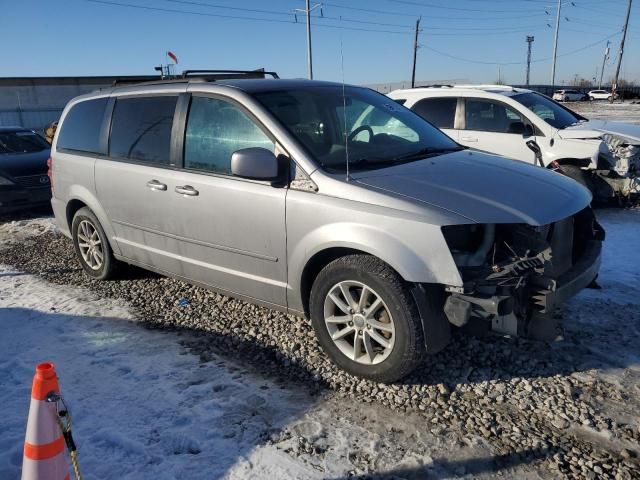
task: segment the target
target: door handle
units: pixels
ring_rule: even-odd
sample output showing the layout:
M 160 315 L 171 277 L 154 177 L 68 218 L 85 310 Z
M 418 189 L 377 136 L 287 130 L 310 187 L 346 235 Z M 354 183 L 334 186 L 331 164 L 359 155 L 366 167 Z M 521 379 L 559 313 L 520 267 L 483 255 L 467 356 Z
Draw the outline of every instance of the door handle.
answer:
M 477 142 L 479 138 L 466 136 L 465 137 L 461 137 L 462 142 L 463 141 L 472 142 Z
M 166 191 L 167 189 L 167 185 L 160 182 L 154 179 L 155 180 L 147 181 L 146 186 L 152 190 L 162 191 Z
M 199 191 L 189 185 L 186 185 L 182 186 L 176 186 L 175 188 L 175 192 L 183 195 L 192 196 L 197 196 L 199 195 Z

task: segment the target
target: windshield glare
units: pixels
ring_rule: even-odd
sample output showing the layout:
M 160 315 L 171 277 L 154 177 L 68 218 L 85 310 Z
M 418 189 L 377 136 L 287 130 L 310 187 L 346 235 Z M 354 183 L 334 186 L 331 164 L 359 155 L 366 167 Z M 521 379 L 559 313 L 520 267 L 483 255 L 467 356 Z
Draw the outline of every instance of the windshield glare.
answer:
M 554 101 L 542 95 L 534 92 L 518 94 L 510 97 L 528 108 L 539 117 L 549 124 L 556 128 L 562 129 L 575 124 L 585 119 L 566 108 L 560 105 Z
M 14 132 L 0 132 L 0 154 L 31 153 L 39 152 L 50 147 L 48 143 L 43 138 L 31 131 L 16 131 Z
M 332 172 L 345 171 L 348 156 L 350 167 L 355 170 L 377 168 L 403 162 L 419 160 L 428 156 L 462 148 L 440 131 L 409 110 L 387 97 L 365 88 L 346 87 L 338 86 L 313 87 L 294 90 L 255 93 L 256 98 L 276 117 L 307 150 L 322 168 Z

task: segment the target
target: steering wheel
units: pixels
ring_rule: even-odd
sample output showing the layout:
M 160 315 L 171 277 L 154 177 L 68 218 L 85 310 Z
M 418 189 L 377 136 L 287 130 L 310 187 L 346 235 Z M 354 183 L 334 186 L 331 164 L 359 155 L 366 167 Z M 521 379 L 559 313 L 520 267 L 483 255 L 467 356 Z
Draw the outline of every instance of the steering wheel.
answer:
M 369 134 L 369 141 L 370 143 L 374 136 L 374 133 L 371 127 L 367 125 L 361 125 L 354 130 L 349 134 L 347 138 L 348 142 L 352 142 L 356 136 L 360 133 L 366 130 Z

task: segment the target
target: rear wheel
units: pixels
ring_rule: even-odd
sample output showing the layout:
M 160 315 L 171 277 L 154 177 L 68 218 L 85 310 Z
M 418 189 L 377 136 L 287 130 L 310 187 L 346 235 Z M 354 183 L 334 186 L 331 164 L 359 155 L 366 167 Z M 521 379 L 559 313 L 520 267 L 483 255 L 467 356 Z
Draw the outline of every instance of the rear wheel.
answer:
M 117 263 L 107 238 L 97 218 L 89 208 L 83 207 L 77 211 L 73 218 L 71 231 L 75 250 L 79 261 L 85 272 L 92 277 L 101 280 L 112 278 L 116 269 Z
M 311 290 L 310 309 L 312 323 L 321 346 L 334 363 L 347 372 L 379 382 L 390 382 L 398 380 L 411 372 L 423 356 L 425 349 L 421 321 L 413 298 L 404 282 L 394 270 L 377 258 L 367 255 L 349 255 L 329 263 L 318 275 Z

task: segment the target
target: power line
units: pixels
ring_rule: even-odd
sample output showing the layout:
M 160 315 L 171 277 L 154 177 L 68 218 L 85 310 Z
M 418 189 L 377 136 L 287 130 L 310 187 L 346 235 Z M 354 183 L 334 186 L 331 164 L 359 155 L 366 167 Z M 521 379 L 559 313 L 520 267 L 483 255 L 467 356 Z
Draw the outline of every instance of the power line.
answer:
M 480 17 L 474 14 L 472 17 L 448 16 L 439 16 L 430 14 L 427 16 L 431 19 L 446 20 L 455 20 L 459 21 L 463 20 L 467 21 L 490 20 L 499 20 L 512 19 L 529 18 L 533 16 L 538 16 L 542 17 L 547 16 L 543 13 L 531 15 L 524 15 L 522 14 L 510 16 L 497 16 L 493 15 L 485 17 Z M 352 6 L 347 6 L 330 2 L 323 2 L 324 5 L 340 9 L 362 12 L 372 14 L 378 14 L 399 16 L 415 18 L 415 17 L 420 15 L 420 12 L 416 13 L 401 13 L 396 11 L 354 7 Z
M 478 60 L 461 57 L 438 50 L 425 45 L 423 47 L 440 55 L 457 60 L 469 63 L 488 65 L 522 65 L 526 63 L 521 61 L 501 62 L 482 61 Z M 557 57 L 564 57 L 572 55 L 591 48 L 604 42 L 621 33 L 622 32 L 616 32 L 616 33 L 608 36 L 597 41 L 574 50 L 557 55 Z M 531 63 L 538 63 L 552 60 L 552 56 L 540 59 L 532 60 Z
M 236 15 L 230 15 L 191 11 L 175 9 L 125 3 L 107 0 L 84 0 L 88 2 L 113 6 L 163 12 L 166 13 L 174 13 L 198 16 L 221 18 L 272 23 L 288 24 L 295 25 L 298 23 L 293 20 L 284 20 L 269 18 L 251 17 Z M 402 34 L 407 35 L 413 34 L 410 30 L 404 31 L 400 31 L 377 29 L 370 29 L 354 27 L 346 27 L 324 24 L 317 24 L 318 27 L 377 33 Z
M 385 1 L 396 3 L 424 7 L 441 9 L 455 11 L 481 12 L 506 13 L 514 13 L 514 10 L 476 9 L 464 8 L 458 7 L 446 6 L 434 4 L 418 2 L 407 0 L 387 0 Z M 537 12 L 540 10 L 525 10 L 519 9 L 521 13 L 533 12 Z
M 257 9 L 238 7 L 231 7 L 224 5 L 215 4 L 207 2 L 202 2 L 190 0 L 164 0 L 172 3 L 198 6 L 210 8 L 241 11 L 255 13 L 262 13 L 272 15 L 291 17 L 291 13 L 278 11 Z M 341 17 L 318 16 L 319 19 L 339 20 L 347 22 L 384 26 L 403 28 L 412 28 L 412 26 L 407 24 L 403 24 L 379 22 L 352 19 Z

